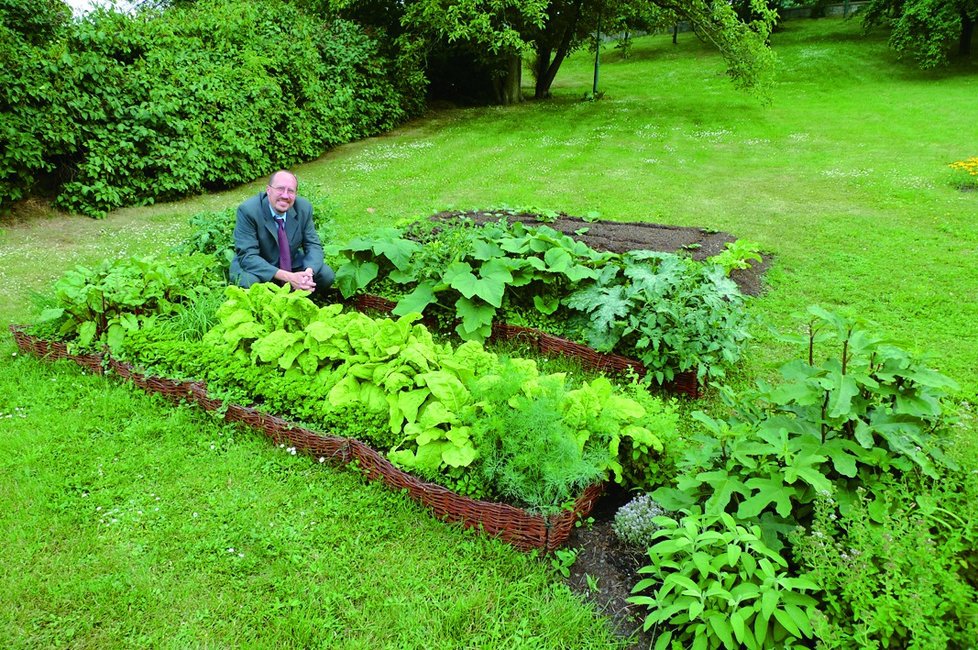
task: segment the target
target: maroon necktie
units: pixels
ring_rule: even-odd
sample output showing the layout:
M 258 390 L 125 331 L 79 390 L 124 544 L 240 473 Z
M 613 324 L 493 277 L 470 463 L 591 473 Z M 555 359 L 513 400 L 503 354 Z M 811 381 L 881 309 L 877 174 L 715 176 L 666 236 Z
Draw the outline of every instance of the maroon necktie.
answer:
M 291 272 L 292 268 L 290 248 L 285 228 L 285 217 L 276 217 L 278 232 L 279 254 L 279 269 L 286 271 Z

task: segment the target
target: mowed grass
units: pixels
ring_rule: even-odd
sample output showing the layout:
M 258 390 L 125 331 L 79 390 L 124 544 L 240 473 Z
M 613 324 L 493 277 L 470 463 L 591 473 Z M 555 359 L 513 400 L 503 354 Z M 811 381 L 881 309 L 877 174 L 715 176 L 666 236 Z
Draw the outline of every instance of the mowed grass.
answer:
M 300 188 L 314 186 L 331 198 L 340 238 L 445 208 L 534 207 L 602 217 L 714 228 L 755 241 L 774 256 L 768 292 L 751 307 L 766 323 L 783 330 L 796 326 L 790 315 L 815 302 L 863 316 L 896 341 L 931 357 L 932 364 L 961 383 L 961 399 L 974 401 L 978 305 L 978 194 L 953 188 L 946 164 L 978 154 L 978 67 L 966 64 L 926 75 L 895 61 L 882 35 L 861 36 L 858 22 L 791 21 L 772 39 L 782 68 L 769 105 L 739 93 L 725 80 L 721 58 L 686 33 L 674 47 L 668 35 L 639 39 L 628 61 L 611 49 L 602 57 L 600 102 L 579 101 L 591 87 L 591 56 L 577 55 L 564 66 L 550 101 L 505 108 L 440 109 L 389 134 L 338 148 L 299 168 Z M 605 647 L 613 642 L 607 623 L 562 587 L 548 564 L 434 520 L 406 498 L 218 423 L 190 409 L 176 408 L 70 366 L 21 358 L 9 341 L 0 344 L 0 490 L 7 505 L 1 512 L 0 642 L 6 647 Z M 265 185 L 261 178 L 247 187 L 170 204 L 120 210 L 100 222 L 50 213 L 42 203 L 22 206 L 0 225 L 0 324 L 26 321 L 32 315 L 31 292 L 43 292 L 65 267 L 133 253 L 164 252 L 187 232 L 186 220 L 193 212 L 231 207 Z M 738 381 L 771 374 L 773 365 L 792 352 L 759 327 Z

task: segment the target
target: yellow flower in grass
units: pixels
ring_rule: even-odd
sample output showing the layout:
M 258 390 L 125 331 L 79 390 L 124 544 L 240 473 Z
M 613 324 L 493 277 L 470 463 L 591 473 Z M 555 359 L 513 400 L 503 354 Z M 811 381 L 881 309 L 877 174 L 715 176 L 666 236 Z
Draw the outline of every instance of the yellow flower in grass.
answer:
M 950 168 L 963 171 L 973 176 L 978 176 L 978 156 L 975 156 L 962 161 L 957 161 L 949 164 Z

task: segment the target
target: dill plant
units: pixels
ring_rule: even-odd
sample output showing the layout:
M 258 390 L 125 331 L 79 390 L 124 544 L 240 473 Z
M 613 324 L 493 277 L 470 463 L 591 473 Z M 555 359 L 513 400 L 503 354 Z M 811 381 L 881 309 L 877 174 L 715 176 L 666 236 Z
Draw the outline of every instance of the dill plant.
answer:
M 477 471 L 483 483 L 496 486 L 499 496 L 544 512 L 557 510 L 564 503 L 576 497 L 583 488 L 603 478 L 599 451 L 584 451 L 561 416 L 563 385 L 549 376 L 539 383 L 541 390 L 531 398 L 521 392 L 523 382 L 518 372 L 501 372 L 501 379 L 483 394 L 486 417 L 480 418 L 473 426 L 473 438 L 480 453 Z

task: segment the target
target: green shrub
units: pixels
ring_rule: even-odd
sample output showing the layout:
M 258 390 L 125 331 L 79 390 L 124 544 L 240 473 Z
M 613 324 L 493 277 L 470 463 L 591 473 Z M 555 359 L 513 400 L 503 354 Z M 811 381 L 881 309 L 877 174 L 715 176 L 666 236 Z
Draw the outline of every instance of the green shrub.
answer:
M 708 514 L 731 513 L 744 520 L 762 520 L 767 543 L 779 549 L 777 537 L 811 515 L 811 505 L 819 494 L 832 494 L 844 511 L 856 498 L 857 487 L 871 488 L 883 477 L 918 471 L 936 478 L 939 468 L 949 464 L 942 449 L 949 425 L 942 403 L 954 383 L 926 366 L 904 350 L 890 344 L 842 316 L 812 306 L 805 335 L 791 339 L 804 346 L 803 357 L 781 366 L 782 383 L 774 386 L 759 381 L 757 388 L 736 395 L 728 389 L 722 393 L 733 414 L 725 419 L 715 419 L 701 412 L 693 415 L 706 426 L 708 433 L 697 438 L 684 456 L 675 488 L 664 487 L 653 492 L 656 499 L 669 509 L 678 510 L 700 504 Z
M 558 505 L 573 499 L 586 487 L 605 478 L 602 469 L 605 463 L 594 445 L 578 444 L 580 431 L 570 427 L 563 417 L 565 390 L 562 376 L 553 375 L 543 378 L 530 396 L 524 392 L 526 372 L 511 361 L 504 361 L 499 369 L 500 380 L 493 382 L 488 390 L 476 393 L 475 397 L 483 402 L 479 416 L 473 423 L 473 439 L 479 452 L 476 470 L 485 484 L 496 486 L 499 496 L 511 503 L 531 504 L 535 507 Z
M 20 78 L 0 87 L 4 121 L 18 128 L 14 149 L 5 147 L 0 176 L 0 201 L 16 197 L 42 173 L 54 171 L 49 180 L 58 188 L 57 205 L 95 217 L 122 205 L 144 204 L 250 181 L 275 169 L 317 157 L 332 146 L 389 129 L 408 115 L 404 107 L 414 104 L 401 93 L 423 93 L 422 86 L 407 87 L 393 76 L 394 63 L 381 53 L 377 42 L 352 23 L 337 19 L 326 23 L 302 13 L 292 4 L 268 0 L 254 2 L 208 0 L 171 6 L 162 12 L 148 8 L 132 14 L 96 9 L 61 29 L 48 47 L 27 52 L 23 40 L 0 50 L 12 62 L 32 54 L 12 70 Z
M 978 637 L 978 475 L 972 473 L 948 472 L 937 484 L 910 478 L 877 485 L 874 492 L 862 491 L 845 514 L 837 515 L 837 506 L 825 497 L 817 502 L 811 527 L 794 538 L 794 556 L 805 576 L 820 587 L 819 613 L 812 621 L 821 646 L 828 649 L 860 647 L 969 648 Z

